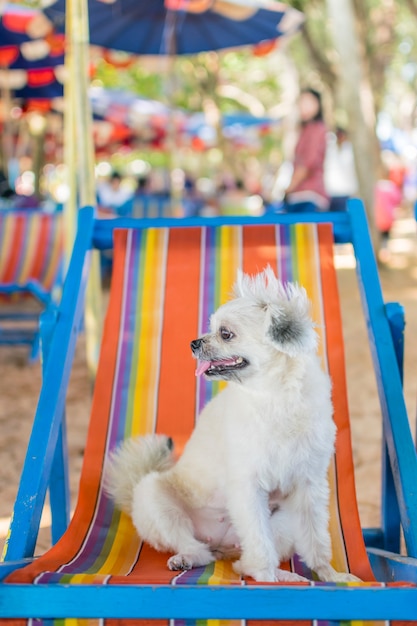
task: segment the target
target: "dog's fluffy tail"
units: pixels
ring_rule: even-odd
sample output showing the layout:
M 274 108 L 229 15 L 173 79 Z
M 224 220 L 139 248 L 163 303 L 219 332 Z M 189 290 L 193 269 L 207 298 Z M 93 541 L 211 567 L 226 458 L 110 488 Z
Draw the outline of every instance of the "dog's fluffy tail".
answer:
M 104 473 L 104 488 L 107 494 L 112 498 L 119 509 L 131 514 L 133 495 L 134 488 L 145 475 L 153 471 L 161 472 L 167 470 L 174 464 L 172 439 L 163 435 L 148 435 L 141 437 L 127 439 L 109 455 Z

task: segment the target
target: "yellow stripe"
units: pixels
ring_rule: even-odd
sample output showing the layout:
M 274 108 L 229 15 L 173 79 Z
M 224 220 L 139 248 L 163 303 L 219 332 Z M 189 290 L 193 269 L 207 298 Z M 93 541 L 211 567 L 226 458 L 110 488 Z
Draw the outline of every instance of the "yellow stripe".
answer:
M 329 508 L 330 517 L 329 528 L 332 546 L 332 566 L 339 571 L 348 571 L 348 564 L 345 546 L 343 539 L 336 485 L 335 460 L 333 457 L 329 470 L 328 475 L 330 491 Z
M 326 333 L 323 306 L 323 295 L 321 289 L 321 275 L 320 271 L 319 246 L 317 227 L 313 225 L 305 225 L 300 227 L 304 232 L 302 233 L 304 254 L 303 277 L 308 294 L 312 302 L 312 316 L 317 326 L 316 330 L 320 339 L 318 351 L 324 369 L 328 370 L 326 351 Z M 330 491 L 329 511 L 330 515 L 330 531 L 332 543 L 332 562 L 335 568 L 340 571 L 348 571 L 348 564 L 342 530 L 338 502 L 337 483 L 334 458 L 328 472 Z M 306 269 L 309 264 L 309 271 Z
M 145 271 L 144 280 L 144 287 L 142 295 L 143 301 L 143 306 L 141 320 L 142 326 L 141 330 L 139 360 L 138 375 L 135 386 L 137 399 L 139 393 L 143 404 L 141 408 L 142 415 L 138 415 L 141 420 L 144 427 L 144 432 L 151 432 L 153 422 L 150 414 L 151 410 L 149 392 L 152 387 L 154 376 L 154 362 L 155 354 L 153 348 L 156 318 L 160 314 L 160 310 L 155 307 L 155 302 L 157 290 L 155 288 L 156 282 L 155 271 L 158 265 L 157 256 L 157 234 L 155 230 L 151 230 L 148 234 L 146 253 Z M 134 407 L 139 401 L 135 399 Z M 137 311 L 142 310 L 138 306 Z M 135 410 L 133 416 L 137 415 Z
M 295 235 L 298 273 L 297 278 L 298 284 L 306 289 L 307 294 L 312 304 L 311 314 L 312 318 L 316 325 L 316 331 L 319 337 L 318 352 L 322 362 L 322 366 L 327 370 L 326 346 L 326 340 L 324 319 L 322 303 L 321 285 L 320 262 L 318 251 L 318 236 L 316 226 L 309 224 L 299 224 L 295 226 Z
M 232 291 L 232 287 L 236 279 L 237 270 L 239 267 L 240 253 L 239 228 L 227 226 L 221 228 L 221 244 L 220 265 L 221 273 L 220 296 L 220 303 L 223 303 L 230 299 Z
M 129 572 L 136 558 L 140 545 L 140 540 L 129 516 L 123 514 L 120 516 L 118 526 L 111 549 L 106 559 L 97 571 L 97 574 L 125 575 Z
M 319 337 L 318 352 L 321 359 L 323 368 L 328 371 L 327 356 L 327 347 L 325 323 L 323 305 L 323 297 L 321 287 L 321 272 L 319 250 L 319 244 L 317 228 L 315 225 L 309 225 L 308 233 L 306 233 L 307 259 L 309 259 L 311 282 L 307 289 L 307 291 L 312 301 L 312 315 L 313 321 L 317 324 L 316 331 Z
M 218 306 L 224 303 L 230 299 L 232 294 L 232 288 L 236 280 L 237 272 L 241 264 L 240 237 L 241 229 L 237 227 L 227 226 L 220 227 L 220 257 L 219 262 L 220 276 L 218 298 Z M 227 381 L 218 381 L 215 385 L 217 388 L 216 392 L 224 389 L 227 385 Z
M 318 353 L 321 358 L 323 367 L 327 370 L 325 323 L 322 302 L 320 262 L 318 251 L 318 237 L 316 225 L 300 224 L 295 227 L 295 234 L 298 268 L 298 283 L 305 288 L 312 303 L 312 317 L 317 326 L 316 330 L 320 339 Z M 332 543 L 332 564 L 338 571 L 347 571 L 348 565 L 342 533 L 337 496 L 335 466 L 333 461 L 329 469 L 330 500 L 329 504 L 330 520 L 330 531 Z
M 142 435 L 153 431 L 154 420 L 156 408 L 154 392 L 156 379 L 159 367 L 159 350 L 157 350 L 157 344 L 160 338 L 159 329 L 163 314 L 162 305 L 162 278 L 161 257 L 164 250 L 165 230 L 152 229 L 147 233 L 144 284 L 142 293 L 138 293 L 137 305 L 137 315 L 141 314 L 141 332 L 139 349 L 137 374 L 134 383 L 134 390 L 132 435 Z M 155 285 L 161 287 L 156 290 Z
M 231 561 L 216 561 L 214 565 L 214 570 L 207 583 L 209 585 L 229 585 L 235 583 L 240 583 L 241 577 L 234 572 Z M 222 626 L 240 625 L 240 620 L 226 620 L 210 619 L 206 621 L 207 626 Z
M 234 572 L 232 565 L 232 561 L 219 560 L 215 562 L 214 570 L 211 576 L 208 581 L 208 585 L 222 585 L 226 584 L 239 583 L 241 579 L 239 575 Z
M 90 578 L 91 580 L 91 575 L 78 573 L 76 573 L 71 575 L 71 584 L 82 584 L 82 583 Z
M 314 321 L 321 326 L 323 322 L 322 318 L 321 299 L 318 283 L 320 283 L 320 270 L 315 252 L 317 244 L 316 235 L 316 229 L 308 224 L 299 224 L 296 228 L 296 235 L 298 263 L 298 283 L 305 288 L 309 297 L 312 302 L 312 316 Z

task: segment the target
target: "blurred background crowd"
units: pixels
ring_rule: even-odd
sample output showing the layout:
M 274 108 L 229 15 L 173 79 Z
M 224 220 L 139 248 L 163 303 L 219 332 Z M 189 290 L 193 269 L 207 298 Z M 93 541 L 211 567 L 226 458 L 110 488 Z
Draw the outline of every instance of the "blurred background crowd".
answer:
M 358 195 L 364 199 L 370 219 L 384 245 L 396 214 L 412 209 L 417 196 L 417 34 L 417 0 L 294 0 L 287 5 L 301 11 L 303 21 L 289 37 L 283 36 L 254 44 L 206 50 L 192 55 L 137 53 L 95 45 L 89 46 L 89 105 L 93 115 L 92 131 L 94 146 L 96 194 L 100 215 L 177 216 L 240 214 L 259 215 L 266 211 L 299 210 L 299 200 L 311 202 L 314 210 L 344 210 L 346 198 Z M 2 133 L 0 160 L 0 208 L 60 210 L 70 197 L 63 117 L 67 106 L 63 99 L 65 39 L 57 21 L 43 36 L 32 25 L 52 15 L 18 3 L 4 3 L 0 15 L 0 122 Z M 319 112 L 313 103 L 314 130 L 307 139 L 302 101 L 306 93 L 318 102 Z M 47 46 L 43 57 L 26 55 L 23 45 Z M 311 164 L 305 162 L 310 149 L 312 160 L 319 159 L 318 169 L 311 176 Z M 32 57 L 36 59 L 37 80 L 30 82 Z M 25 57 L 26 67 L 15 62 L 17 52 Z M 98 1 L 90 3 L 90 19 Z

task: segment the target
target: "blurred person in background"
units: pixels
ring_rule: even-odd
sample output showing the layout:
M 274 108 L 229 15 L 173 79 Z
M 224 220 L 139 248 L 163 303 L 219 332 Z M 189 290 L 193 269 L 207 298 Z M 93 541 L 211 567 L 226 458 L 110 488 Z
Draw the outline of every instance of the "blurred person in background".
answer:
M 151 195 L 151 182 L 149 176 L 142 175 L 137 178 L 136 188 L 134 192 L 135 197 L 145 197 Z
M 346 203 L 349 198 L 357 196 L 358 192 L 358 183 L 356 174 L 355 163 L 352 145 L 345 129 L 341 127 L 337 127 L 334 133 L 330 133 L 328 137 L 326 155 L 324 169 L 324 176 L 326 192 L 330 198 L 330 211 L 341 211 L 346 210 Z
M 98 184 L 97 191 L 98 203 L 101 209 L 113 211 L 118 213 L 120 209 L 126 202 L 132 198 L 134 191 L 123 185 L 121 175 L 116 171 L 114 171 L 108 180 Z
M 292 176 L 284 197 L 285 210 L 292 212 L 325 211 L 329 209 L 329 198 L 326 192 L 324 182 L 324 165 L 327 143 L 327 129 L 323 119 L 321 96 L 316 90 L 310 88 L 302 90 L 299 100 L 300 131 L 295 150 Z
M 201 195 L 198 190 L 196 182 L 193 176 L 186 174 L 184 181 L 182 202 L 183 206 L 184 213 L 184 217 L 193 217 L 198 216 L 203 206 L 203 200 Z
M 378 258 L 381 263 L 386 263 L 390 260 L 389 241 L 391 231 L 395 218 L 396 212 L 402 201 L 402 190 L 390 177 L 390 171 L 388 165 L 383 165 L 381 178 L 376 183 L 374 197 L 374 209 L 375 225 L 379 234 L 379 241 Z

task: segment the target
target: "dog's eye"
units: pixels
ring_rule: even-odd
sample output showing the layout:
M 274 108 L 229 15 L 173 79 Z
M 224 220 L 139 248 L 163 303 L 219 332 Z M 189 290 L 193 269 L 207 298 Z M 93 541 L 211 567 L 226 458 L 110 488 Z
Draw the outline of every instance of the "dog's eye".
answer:
M 234 334 L 231 331 L 224 327 L 222 327 L 220 328 L 220 332 L 221 338 L 225 341 L 229 341 L 233 338 Z

